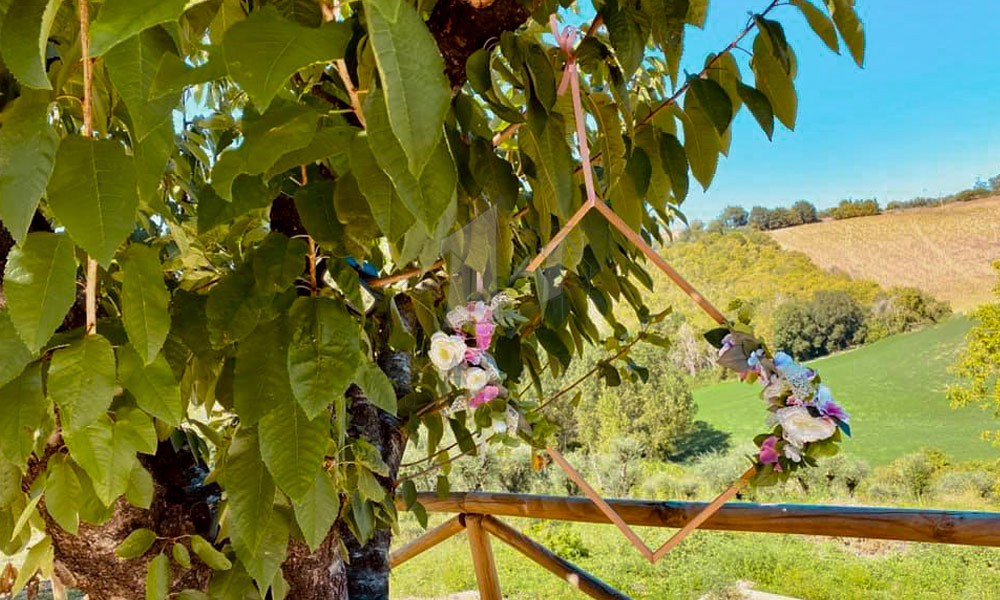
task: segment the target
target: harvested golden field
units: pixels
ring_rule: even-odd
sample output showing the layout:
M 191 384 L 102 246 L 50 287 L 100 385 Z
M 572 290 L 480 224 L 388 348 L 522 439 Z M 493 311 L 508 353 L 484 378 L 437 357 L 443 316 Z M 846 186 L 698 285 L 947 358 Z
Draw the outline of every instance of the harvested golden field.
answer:
M 965 311 L 994 298 L 992 291 L 996 282 L 990 263 L 1000 259 L 1000 195 L 976 201 L 950 204 L 940 207 L 905 210 L 876 216 L 818 223 L 773 231 L 771 235 L 783 248 L 805 253 L 822 268 L 842 270 L 854 277 L 872 279 L 885 286 L 904 285 L 916 287 L 950 303 L 955 310 Z

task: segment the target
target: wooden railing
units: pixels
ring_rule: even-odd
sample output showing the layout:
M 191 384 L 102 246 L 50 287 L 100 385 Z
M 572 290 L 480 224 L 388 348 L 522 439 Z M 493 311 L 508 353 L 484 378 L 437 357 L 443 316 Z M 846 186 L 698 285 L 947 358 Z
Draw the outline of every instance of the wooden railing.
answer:
M 393 568 L 465 530 L 470 544 L 481 600 L 500 600 L 500 586 L 490 544 L 490 535 L 497 538 L 591 597 L 600 600 L 628 600 L 625 595 L 496 518 L 502 516 L 610 524 L 609 519 L 589 500 L 581 498 L 491 493 L 453 493 L 442 499 L 432 493 L 421 493 L 418 498 L 428 512 L 457 514 L 452 518 L 390 555 L 390 564 Z M 702 529 L 865 538 L 1000 547 L 1000 513 L 817 505 L 728 503 L 702 524 Z M 696 502 L 659 502 L 636 500 L 609 500 L 608 502 L 628 525 L 681 528 L 707 505 Z

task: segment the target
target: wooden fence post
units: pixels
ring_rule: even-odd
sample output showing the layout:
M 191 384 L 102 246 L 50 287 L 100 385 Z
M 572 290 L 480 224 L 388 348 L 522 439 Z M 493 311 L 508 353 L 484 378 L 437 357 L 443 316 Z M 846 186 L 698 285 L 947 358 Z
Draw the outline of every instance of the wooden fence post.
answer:
M 466 530 L 472 556 L 480 594 L 480 600 L 501 600 L 501 595 L 498 576 L 489 538 L 482 525 L 483 515 L 477 514 L 469 514 L 465 516 Z

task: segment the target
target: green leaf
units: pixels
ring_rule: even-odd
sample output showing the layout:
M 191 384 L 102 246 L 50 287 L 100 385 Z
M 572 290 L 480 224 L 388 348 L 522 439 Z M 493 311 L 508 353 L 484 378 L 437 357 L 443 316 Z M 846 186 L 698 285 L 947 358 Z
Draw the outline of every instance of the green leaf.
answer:
M 617 107 L 608 95 L 601 93 L 593 93 L 586 96 L 587 104 L 600 132 L 599 139 L 601 146 L 601 162 L 603 169 L 602 178 L 607 188 L 613 186 L 625 171 L 626 159 L 626 149 L 622 131 L 622 126 Z
M 295 396 L 308 418 L 316 417 L 332 404 L 345 402 L 344 395 L 360 365 L 359 328 L 341 303 L 330 298 L 310 297 L 300 297 L 295 300 L 289 312 L 292 333 L 287 362 L 291 385 Z M 345 423 L 337 422 L 338 429 L 345 427 Z
M 567 218 L 572 209 L 573 185 L 573 166 L 564 128 L 562 118 L 555 114 L 548 117 L 543 133 L 537 134 L 532 127 L 521 127 L 518 131 L 518 143 L 521 151 L 528 155 L 534 165 L 534 174 L 527 177 L 534 193 L 534 202 L 542 219 L 543 226 L 541 232 L 543 240 L 547 240 L 549 215 Z
M 696 97 L 700 107 L 710 119 L 717 131 L 722 135 L 728 128 L 733 116 L 733 104 L 725 90 L 720 84 L 713 80 L 691 76 L 688 81 L 690 90 Z
M 269 294 L 282 292 L 294 284 L 297 279 L 303 274 L 306 264 L 307 242 L 302 238 L 291 239 L 282 233 L 270 232 L 254 253 L 252 265 L 257 287 L 262 293 Z
M 387 478 L 389 474 L 389 468 L 383 459 L 381 453 L 373 444 L 362 438 L 358 438 L 351 442 L 351 450 L 354 456 L 354 459 L 357 464 L 366 468 L 376 474 Z
M 385 491 L 375 476 L 369 471 L 362 469 L 358 469 L 358 480 L 357 484 L 359 493 L 362 498 L 374 502 L 379 502 L 385 497 Z
M 307 418 L 294 400 L 289 399 L 260 420 L 258 428 L 261 456 L 278 487 L 294 502 L 301 501 L 315 483 L 317 474 L 321 470 L 329 437 L 330 417 L 322 413 L 311 420 Z
M 28 501 L 16 520 L 12 531 L 11 540 L 17 538 L 37 513 L 37 507 L 43 495 L 39 493 Z M 30 532 L 30 527 L 28 531 Z
M 17 0 L 10 3 L 0 30 L 0 52 L 8 69 L 22 84 L 39 89 L 52 89 L 46 70 L 46 48 L 51 29 L 62 0 Z
M 175 542 L 172 546 L 171 551 L 171 555 L 174 561 L 180 566 L 185 569 L 191 569 L 191 559 L 190 554 L 186 546 L 179 542 Z
M 149 563 L 146 582 L 146 600 L 164 600 L 168 597 L 171 579 L 169 558 L 164 554 L 160 553 Z
M 209 596 L 200 590 L 192 589 L 186 589 L 178 593 L 177 600 L 211 600 Z M 230 0 L 224 0 L 227 2 Z
M 366 360 L 361 365 L 356 374 L 356 382 L 370 402 L 379 408 L 393 415 L 397 413 L 397 398 L 392 383 L 383 371 L 375 363 Z
M 13 597 L 17 597 L 38 570 L 51 568 L 54 557 L 54 550 L 52 544 L 52 538 L 46 535 L 28 551 L 27 555 L 19 571 L 10 594 Z
M 118 370 L 120 379 L 124 387 L 134 396 L 139 407 L 153 416 L 173 427 L 179 427 L 183 413 L 180 387 L 164 355 L 159 353 L 151 364 L 145 365 L 137 353 L 130 346 L 121 346 L 118 351 Z
M 379 228 L 371 212 L 368 202 L 364 199 L 353 173 L 348 173 L 336 179 L 333 199 L 335 212 L 344 232 L 343 242 L 350 255 L 360 262 L 364 260 L 374 239 L 378 238 L 380 234 Z
M 49 94 L 24 89 L 21 96 L 8 103 L 0 117 L 3 125 L 0 129 L 0 220 L 18 242 L 23 242 L 41 197 L 44 193 L 52 170 L 59 141 L 58 135 L 48 123 L 49 111 Z
M 351 144 L 350 158 L 351 168 L 361 192 L 367 201 L 373 216 L 383 234 L 394 244 L 414 225 L 415 219 L 395 191 L 391 180 L 379 167 L 375 155 L 370 148 L 367 135 L 362 133 L 354 138 Z
M 834 52 L 839 54 L 839 44 L 834 24 L 824 13 L 817 8 L 808 0 L 791 0 L 791 3 L 800 9 L 810 26 L 819 38 Z
M 0 387 L 4 386 L 15 379 L 34 358 L 34 354 L 22 342 L 11 320 L 9 311 L 0 309 Z M 2 445 L 2 435 L 0 435 L 0 445 Z
M 287 319 L 279 318 L 259 325 L 255 331 L 237 346 L 233 391 L 236 411 L 243 423 L 252 425 L 277 407 L 286 404 L 293 396 L 287 361 L 289 353 L 289 325 Z
M 611 0 L 604 3 L 600 10 L 609 33 L 610 40 L 625 77 L 630 79 L 643 60 L 645 48 L 650 32 L 650 24 L 644 15 L 630 6 L 624 4 L 620 6 L 617 0 Z
M 96 18 L 91 25 L 91 56 L 99 57 L 118 44 L 155 25 L 177 21 L 186 9 L 205 0 L 105 0 Z
M 312 238 L 323 247 L 342 256 L 346 255 L 343 244 L 344 232 L 335 212 L 333 199 L 334 193 L 334 182 L 329 180 L 320 180 L 311 182 L 297 191 L 294 198 L 296 208 L 307 231 Z
M 319 3 L 312 0 L 268 0 L 267 4 L 274 6 L 284 18 L 311 27 L 317 27 L 323 22 L 323 15 Z
M 351 498 L 351 516 L 356 527 L 355 533 L 358 540 L 362 545 L 366 544 L 374 532 L 375 525 L 373 509 L 371 504 L 360 497 L 359 493 L 355 492 Z
M 67 236 L 44 232 L 35 232 L 27 235 L 23 243 L 13 248 L 8 255 L 3 283 L 10 319 L 27 348 L 34 354 L 49 340 L 76 299 L 76 273 L 77 267 L 73 244 Z
M 533 95 L 539 100 L 547 112 L 555 105 L 557 94 L 556 80 L 552 65 L 541 46 L 534 44 L 528 45 L 525 61 L 531 78 Z
M 441 137 L 438 143 L 428 154 L 419 174 L 413 172 L 407 162 L 407 156 L 392 131 L 385 108 L 384 96 L 379 89 L 369 94 L 365 109 L 368 140 L 379 166 L 392 181 L 403 204 L 425 227 L 427 231 L 434 231 L 445 210 L 454 199 L 458 180 L 455 164 L 445 139 Z
M 483 188 L 483 192 L 497 205 L 508 211 L 512 211 L 517 204 L 520 188 L 520 184 L 509 162 L 496 155 L 491 143 L 484 140 L 477 140 L 471 147 L 469 167 L 477 183 Z
M 231 535 L 239 537 L 242 546 L 251 555 L 256 555 L 264 543 L 267 523 L 272 518 L 275 495 L 274 483 L 260 456 L 257 433 L 254 429 L 242 429 L 237 432 L 229 449 L 225 468 L 224 487 L 229 499 Z M 193 547 L 196 553 L 202 556 L 197 547 Z
M 546 327 L 539 327 L 535 333 L 537 338 L 543 348 L 557 359 L 562 364 L 564 368 L 568 367 L 571 359 L 571 353 L 556 332 Z
M 110 418 L 105 415 L 95 423 L 83 429 L 65 435 L 65 440 L 74 460 L 89 476 L 93 484 L 95 493 L 104 505 L 108 506 L 127 489 L 132 468 L 137 462 L 134 449 L 116 429 Z
M 827 6 L 831 13 L 836 27 L 849 49 L 854 60 L 859 67 L 863 67 L 866 40 L 862 24 L 854 9 L 852 0 L 826 0 Z
M 139 557 L 146 553 L 157 539 L 157 535 L 152 530 L 145 528 L 139 528 L 131 532 L 115 550 L 115 554 L 120 558 L 127 560 Z
M 135 463 L 130 474 L 129 481 L 125 493 L 126 500 L 135 507 L 148 510 L 151 506 L 154 495 L 154 483 L 151 474 L 144 468 L 139 463 Z
M 649 17 L 653 39 L 663 52 L 667 60 L 668 71 L 672 84 L 676 85 L 680 59 L 683 50 L 684 28 L 689 10 L 689 0 L 641 0 L 640 4 L 642 9 Z
M 48 395 L 60 409 L 60 421 L 65 432 L 76 432 L 92 424 L 108 410 L 113 399 L 116 381 L 116 365 L 114 352 L 110 343 L 101 335 L 92 335 L 75 341 L 68 346 L 54 352 L 49 370 L 47 384 Z
M 5 508 L 11 505 L 21 496 L 22 475 L 18 466 L 2 457 L 0 457 L 0 508 Z M 0 539 L 0 542 L 5 542 L 10 540 Z
M 251 110 L 243 119 L 243 143 L 236 147 L 230 147 L 222 153 L 212 169 L 212 185 L 221 198 L 234 201 L 233 183 L 240 174 L 258 175 L 267 171 L 287 153 L 301 149 L 309 145 L 315 136 L 319 113 L 297 103 L 280 101 L 270 106 L 262 115 Z
M 316 474 L 315 485 L 297 502 L 293 502 L 295 516 L 306 543 L 313 552 L 322 544 L 336 520 L 340 510 L 340 504 L 339 495 L 328 472 L 322 471 Z
M 164 54 L 177 54 L 176 46 L 168 33 L 162 28 L 156 27 L 133 36 L 119 44 L 103 58 L 111 80 L 126 106 L 132 121 L 134 140 L 141 141 L 160 125 L 166 123 L 171 125 L 171 112 L 179 102 L 177 94 L 151 99 L 150 93 L 156 72 Z M 168 2 L 156 2 L 162 6 Z
M 163 269 L 156 251 L 142 244 L 132 244 L 121 259 L 123 278 L 121 297 L 123 323 L 131 345 L 138 353 L 145 364 L 151 363 L 157 356 L 170 330 L 170 318 L 168 307 L 170 296 L 164 280 Z
M 141 198 L 150 203 L 159 199 L 158 193 L 167 163 L 175 148 L 172 115 L 173 109 L 179 105 L 180 97 L 179 93 L 164 95 L 151 99 L 152 84 L 160 62 L 165 55 L 176 56 L 176 48 L 169 34 L 162 28 L 156 27 L 145 31 L 119 44 L 105 55 L 104 60 L 108 73 L 129 113 L 133 155 L 138 189 Z
M 207 326 L 212 346 L 218 348 L 244 339 L 254 331 L 260 318 L 261 302 L 255 292 L 255 281 L 250 264 L 244 264 L 221 279 L 209 292 L 206 307 Z
M 24 464 L 33 451 L 36 431 L 41 425 L 49 405 L 43 393 L 41 370 L 41 364 L 34 364 L 12 381 L 0 388 L 0 404 L 3 408 L 0 412 L 0 455 L 16 464 Z
M 267 589 L 278 573 L 286 557 L 290 526 L 284 512 L 272 514 L 264 527 L 261 545 L 255 552 L 251 553 L 243 544 L 240 530 L 234 531 L 231 537 L 237 557 L 246 569 L 248 573 L 257 583 L 258 589 Z
M 120 142 L 72 136 L 63 140 L 56 155 L 55 165 L 48 186 L 48 204 L 56 218 L 62 223 L 73 240 L 105 268 L 109 266 L 117 248 L 133 230 L 138 200 L 133 160 Z
M 769 100 L 775 116 L 789 129 L 794 129 L 797 107 L 797 98 L 791 76 L 786 71 L 770 49 L 770 45 L 765 34 L 760 34 L 755 38 L 753 46 L 754 54 L 752 65 L 755 76 L 755 86 Z
M 684 111 L 676 111 L 683 123 L 684 135 L 684 148 L 692 173 L 706 190 L 715 174 L 721 147 L 718 131 L 710 118 L 702 109 L 694 94 L 686 94 Z
M 770 141 L 772 139 L 774 127 L 774 114 L 770 102 L 766 96 L 755 88 L 740 83 L 738 88 L 740 96 Z
M 232 568 L 232 562 L 222 553 L 217 550 L 207 541 L 199 535 L 192 535 L 190 539 L 192 548 L 196 555 L 207 565 L 214 570 L 219 571 L 225 571 Z
M 345 22 L 330 22 L 319 28 L 307 27 L 282 19 L 273 8 L 265 7 L 229 28 L 224 37 L 223 51 L 229 76 L 248 94 L 259 111 L 265 111 L 278 91 L 294 73 L 312 64 L 323 63 L 343 58 L 348 44 L 352 36 L 351 25 Z
M 358 129 L 350 126 L 335 126 L 333 127 L 323 127 L 317 131 L 310 142 L 305 146 L 282 155 L 264 174 L 265 179 L 269 179 L 290 169 L 311 164 L 325 158 L 336 160 L 348 154 L 351 142 Z
M 403 484 L 398 488 L 397 495 L 398 498 L 402 499 L 404 510 L 409 510 L 413 507 L 417 500 L 417 493 L 415 484 L 411 479 L 403 482 Z
M 58 525 L 71 534 L 76 535 L 78 530 L 79 522 L 78 503 L 82 493 L 81 485 L 72 467 L 68 465 L 66 455 L 62 454 L 56 454 L 48 461 L 45 489 L 45 508 Z
M 404 0 L 364 0 L 369 36 L 379 73 L 391 128 L 408 160 L 409 171 L 419 177 L 442 138 L 442 127 L 451 99 L 450 85 L 444 74 L 445 66 L 435 41 L 415 8 Z
M 443 499 L 447 498 L 450 492 L 450 485 L 447 475 L 439 474 L 437 478 L 436 485 L 436 493 L 438 498 Z

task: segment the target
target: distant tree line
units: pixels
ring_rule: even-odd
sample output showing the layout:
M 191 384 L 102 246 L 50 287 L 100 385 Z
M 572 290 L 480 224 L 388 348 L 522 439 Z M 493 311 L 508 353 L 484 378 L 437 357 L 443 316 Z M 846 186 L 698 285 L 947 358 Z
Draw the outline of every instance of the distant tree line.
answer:
M 978 180 L 972 188 L 955 193 L 937 197 L 918 197 L 905 201 L 893 201 L 887 204 L 886 210 L 890 211 L 933 206 L 940 206 L 956 202 L 966 202 L 994 195 L 1000 194 L 1000 173 L 986 180 Z
M 850 199 L 840 200 L 840 202 L 837 206 L 827 209 L 820 214 L 824 218 L 829 217 L 835 220 L 840 220 L 881 214 L 882 210 L 876 199 L 862 199 L 856 200 Z

